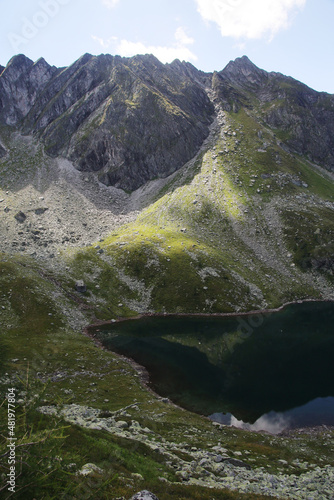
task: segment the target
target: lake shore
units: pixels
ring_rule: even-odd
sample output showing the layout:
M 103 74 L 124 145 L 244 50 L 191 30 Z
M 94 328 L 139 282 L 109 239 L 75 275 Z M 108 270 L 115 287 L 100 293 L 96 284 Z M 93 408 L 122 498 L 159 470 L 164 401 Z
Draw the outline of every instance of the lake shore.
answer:
M 114 324 L 126 321 L 134 321 L 146 318 L 154 317 L 158 318 L 173 317 L 189 317 L 208 318 L 212 317 L 225 318 L 232 318 L 252 316 L 262 315 L 265 316 L 279 312 L 292 305 L 308 303 L 334 303 L 334 300 L 328 299 L 321 300 L 317 299 L 300 299 L 302 300 L 293 301 L 285 303 L 277 308 L 253 310 L 244 312 L 218 313 L 142 313 L 132 317 L 120 317 L 116 319 L 108 320 L 97 320 L 93 323 L 88 325 L 83 329 L 83 333 L 89 336 L 89 330 L 101 326 Z

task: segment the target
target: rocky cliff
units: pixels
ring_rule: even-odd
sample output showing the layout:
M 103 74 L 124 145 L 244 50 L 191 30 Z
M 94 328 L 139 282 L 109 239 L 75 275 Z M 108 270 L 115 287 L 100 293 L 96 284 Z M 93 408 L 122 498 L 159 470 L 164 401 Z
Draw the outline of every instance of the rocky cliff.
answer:
M 167 176 L 179 168 L 195 154 L 209 133 L 208 127 L 212 121 L 213 107 L 199 79 L 201 74 L 195 68 L 184 65 L 181 72 L 178 65 L 164 65 L 152 56 L 137 56 L 130 59 L 108 56 L 95 57 L 86 54 L 68 68 L 58 69 L 51 67 L 42 59 L 34 63 L 22 55 L 14 57 L 9 63 L 1 76 L 0 87 L 0 118 L 3 123 L 18 128 L 26 134 L 33 134 L 41 138 L 49 155 L 66 157 L 72 160 L 79 170 L 98 172 L 99 179 L 106 184 L 129 190 L 134 190 L 150 179 Z
M 14 56 L 0 75 L 0 122 L 26 134 L 32 134 L 41 140 L 47 154 L 53 157 L 67 157 L 81 171 L 93 171 L 104 184 L 132 191 L 154 178 L 165 177 L 177 170 L 195 155 L 208 135 L 214 116 L 214 100 L 218 101 L 225 110 L 237 112 L 243 106 L 257 114 L 258 119 L 271 127 L 279 139 L 289 148 L 330 170 L 334 170 L 334 96 L 323 93 L 319 93 L 292 79 L 276 73 L 269 73 L 258 68 L 245 57 L 230 62 L 223 71 L 207 74 L 200 71 L 188 63 L 178 61 L 165 65 L 150 55 L 125 58 L 108 55 L 94 56 L 86 54 L 66 69 L 52 67 L 42 58 L 34 63 L 23 55 Z

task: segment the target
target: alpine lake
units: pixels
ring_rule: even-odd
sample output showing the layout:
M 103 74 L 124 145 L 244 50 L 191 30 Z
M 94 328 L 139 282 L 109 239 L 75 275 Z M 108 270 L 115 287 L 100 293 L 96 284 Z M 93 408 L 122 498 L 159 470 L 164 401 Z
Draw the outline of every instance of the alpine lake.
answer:
M 147 369 L 149 376 L 149 385 L 158 394 L 189 410 L 206 416 L 220 423 L 251 430 L 263 430 L 276 434 L 288 429 L 326 425 L 334 425 L 334 302 L 304 302 L 287 306 L 278 312 L 262 312 L 257 314 L 225 316 L 145 316 L 139 319 L 126 320 L 96 327 L 91 327 L 89 331 L 105 348 L 130 358 Z

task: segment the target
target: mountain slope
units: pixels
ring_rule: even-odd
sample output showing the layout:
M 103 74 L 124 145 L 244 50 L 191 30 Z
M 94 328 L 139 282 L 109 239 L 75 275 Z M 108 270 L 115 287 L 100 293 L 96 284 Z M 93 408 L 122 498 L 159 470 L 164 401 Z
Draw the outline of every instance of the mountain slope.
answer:
M 86 54 L 68 68 L 51 67 L 41 58 L 35 63 L 22 55 L 13 57 L 0 77 L 0 120 L 4 124 L 16 127 L 25 134 L 33 134 L 42 140 L 47 153 L 53 157 L 62 156 L 72 160 L 79 170 L 96 172 L 103 183 L 132 191 L 155 177 L 165 177 L 178 169 L 196 153 L 208 133 L 208 125 L 212 122 L 213 107 L 206 93 L 210 87 L 227 111 L 237 111 L 241 106 L 256 109 L 260 120 L 271 127 L 286 146 L 331 171 L 334 167 L 334 97 L 328 94 L 316 92 L 291 78 L 259 69 L 245 56 L 229 63 L 225 69 L 213 75 L 201 72 L 188 63 L 175 62 L 165 66 L 152 56 L 140 56 L 125 58 L 103 55 L 96 57 Z
M 164 189 L 167 193 L 138 216 L 135 222 L 122 228 L 114 235 L 99 244 L 104 253 L 93 265 L 94 270 L 100 262 L 113 268 L 124 283 L 137 293 L 137 302 L 125 294 L 121 300 L 136 311 L 201 312 L 228 312 L 276 307 L 285 302 L 302 298 L 334 298 L 331 286 L 333 278 L 333 200 L 333 186 L 305 162 L 293 157 L 274 143 L 268 151 L 259 153 L 253 139 L 248 139 L 245 132 L 251 118 L 241 112 L 232 118 L 226 115 L 222 135 L 219 129 L 213 136 L 213 145 L 192 164 L 183 170 Z M 80 252 L 78 271 L 84 272 L 86 257 L 89 262 L 96 251 Z M 93 287 L 93 273 L 85 273 L 85 278 Z
M 268 73 L 256 67 L 246 56 L 228 64 L 224 70 L 216 75 L 214 86 L 216 91 L 225 104 L 225 108 L 232 108 L 224 94 L 227 86 L 234 97 L 234 105 L 243 104 L 248 108 L 257 109 L 258 117 L 275 132 L 278 138 L 293 151 L 307 156 L 311 160 L 330 170 L 334 170 L 334 96 L 329 94 L 316 92 L 305 85 L 293 79 L 278 73 Z
M 70 268 L 73 281 L 81 276 L 88 282 L 89 292 L 100 305 L 100 317 L 149 311 L 190 312 L 228 312 L 278 306 L 285 302 L 303 298 L 333 298 L 334 236 L 333 213 L 334 192 L 332 174 L 310 160 L 311 149 L 316 142 L 314 131 L 325 141 L 331 141 L 331 108 L 320 123 L 317 114 L 325 98 L 330 105 L 334 96 L 318 94 L 290 78 L 258 69 L 245 57 L 232 62 L 220 73 L 205 74 L 187 63 L 162 64 L 152 56 L 137 56 L 130 59 L 108 56 L 93 57 L 87 54 L 67 69 L 50 68 L 41 58 L 36 64 L 19 55 L 7 65 L 1 77 L 2 122 L 2 195 L 5 210 L 0 221 L 8 238 L 2 242 L 2 249 L 53 258 Z M 306 150 L 297 153 L 291 148 L 298 128 L 283 119 L 279 129 L 272 127 L 272 116 L 284 116 L 291 105 L 302 123 Z M 111 303 L 116 294 L 123 307 Z M 35 92 L 27 91 L 36 79 Z M 324 166 L 330 170 L 332 164 L 327 159 Z M 64 156 L 71 158 L 78 172 Z M 300 100 L 305 104 L 299 114 Z

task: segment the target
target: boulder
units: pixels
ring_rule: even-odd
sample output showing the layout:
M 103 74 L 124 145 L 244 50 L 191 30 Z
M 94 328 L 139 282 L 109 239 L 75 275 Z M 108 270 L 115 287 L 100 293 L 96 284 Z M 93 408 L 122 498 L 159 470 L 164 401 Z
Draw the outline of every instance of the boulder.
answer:
M 160 500 L 154 494 L 147 490 L 143 490 L 143 491 L 137 493 L 133 496 L 132 496 L 130 500 Z
M 247 470 L 251 470 L 251 466 L 248 464 L 240 460 L 232 458 L 228 458 L 230 459 L 224 460 L 224 463 L 226 463 L 236 467 L 241 467 L 247 469 Z
M 14 216 L 16 220 L 20 223 L 22 223 L 26 220 L 27 216 L 21 211 L 19 211 L 19 212 L 14 215 L 16 216 Z
M 103 474 L 103 470 L 94 464 L 92 463 L 88 463 L 84 465 L 78 472 L 79 475 L 88 476 L 99 474 Z
M 83 280 L 78 280 L 76 283 L 75 287 L 77 292 L 83 293 L 87 291 L 87 288 Z

